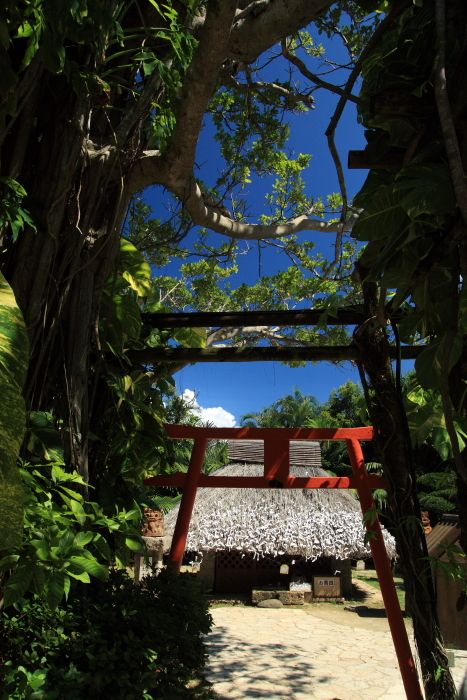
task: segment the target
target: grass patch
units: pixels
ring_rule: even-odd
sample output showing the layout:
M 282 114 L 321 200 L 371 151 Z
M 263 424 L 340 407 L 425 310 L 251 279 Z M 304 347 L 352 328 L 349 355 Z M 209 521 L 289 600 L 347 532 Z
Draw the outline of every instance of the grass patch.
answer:
M 375 570 L 368 570 L 364 572 L 353 572 L 353 578 L 367 583 L 377 590 L 381 592 L 381 587 Z M 402 611 L 405 609 L 405 591 L 404 582 L 402 578 L 398 576 L 393 576 L 396 587 L 397 594 Z M 377 606 L 381 608 L 381 605 Z

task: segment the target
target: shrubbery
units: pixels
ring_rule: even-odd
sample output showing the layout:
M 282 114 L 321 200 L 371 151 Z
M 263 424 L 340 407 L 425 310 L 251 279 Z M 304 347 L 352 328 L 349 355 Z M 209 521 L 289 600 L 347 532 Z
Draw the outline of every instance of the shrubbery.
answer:
M 52 612 L 41 599 L 22 601 L 2 614 L 3 635 L 0 652 L 2 664 L 0 674 L 1 700 L 88 700 L 106 698 L 113 700 L 174 699 L 191 697 L 192 693 L 185 685 L 205 664 L 206 652 L 200 635 L 208 633 L 211 623 L 208 607 L 193 574 L 176 575 L 166 570 L 157 577 L 145 578 L 143 586 L 135 586 L 125 571 L 112 571 L 108 582 L 97 582 L 81 587 L 82 596 L 76 596 Z

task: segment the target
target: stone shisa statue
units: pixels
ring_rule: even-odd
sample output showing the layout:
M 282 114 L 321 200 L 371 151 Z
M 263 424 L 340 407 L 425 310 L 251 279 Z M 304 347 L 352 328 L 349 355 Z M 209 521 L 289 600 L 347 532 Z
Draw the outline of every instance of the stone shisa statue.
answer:
M 147 522 L 144 523 L 141 532 L 144 537 L 162 537 L 166 535 L 166 530 L 162 512 L 154 510 L 148 507 L 144 509 L 144 514 Z
M 433 529 L 431 526 L 429 516 L 429 512 L 427 511 L 422 511 L 421 516 L 422 522 L 424 529 L 425 534 L 427 535 L 431 533 Z

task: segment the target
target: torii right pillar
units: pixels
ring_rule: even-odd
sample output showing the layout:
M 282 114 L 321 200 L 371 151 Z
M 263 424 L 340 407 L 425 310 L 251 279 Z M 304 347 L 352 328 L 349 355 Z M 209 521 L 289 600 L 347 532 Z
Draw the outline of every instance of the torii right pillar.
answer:
M 408 700 L 424 700 L 408 637 L 393 578 L 391 566 L 385 546 L 382 532 L 378 517 L 375 512 L 375 517 L 366 519 L 366 526 L 370 536 L 370 545 L 392 636 L 406 694 Z M 360 441 L 356 439 L 347 439 L 346 442 L 355 478 L 357 479 L 357 488 L 363 515 L 376 508 L 367 475 L 365 463 Z

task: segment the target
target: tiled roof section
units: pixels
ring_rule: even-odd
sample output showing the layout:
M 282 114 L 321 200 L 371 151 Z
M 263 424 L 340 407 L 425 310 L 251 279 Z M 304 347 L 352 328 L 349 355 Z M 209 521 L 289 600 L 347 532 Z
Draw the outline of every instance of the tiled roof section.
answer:
M 439 546 L 440 542 L 447 540 L 449 544 L 455 543 L 459 537 L 461 532 L 458 520 L 458 515 L 444 514 L 440 521 L 426 537 L 427 542 L 428 554 L 430 556 L 440 557 L 444 553 L 444 548 Z
M 228 448 L 229 460 L 236 462 L 264 463 L 264 442 L 261 440 L 230 440 Z M 297 466 L 321 466 L 321 451 L 319 442 L 313 441 L 290 441 L 290 464 Z

